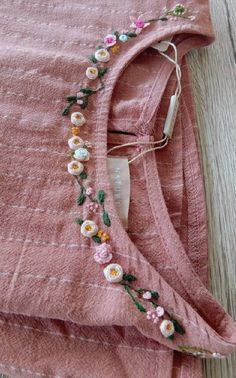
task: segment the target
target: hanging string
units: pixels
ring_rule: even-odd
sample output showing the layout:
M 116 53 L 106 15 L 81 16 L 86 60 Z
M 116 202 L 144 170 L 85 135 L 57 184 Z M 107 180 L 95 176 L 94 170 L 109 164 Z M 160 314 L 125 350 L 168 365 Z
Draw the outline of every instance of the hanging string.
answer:
M 138 145 L 158 145 L 154 147 L 143 151 L 138 154 L 132 158 L 128 162 L 129 164 L 135 161 L 135 160 L 149 152 L 151 152 L 162 149 L 166 147 L 172 134 L 177 110 L 178 106 L 178 100 L 180 96 L 182 91 L 181 82 L 181 77 L 182 75 L 180 66 L 178 63 L 178 54 L 177 49 L 174 43 L 169 41 L 162 41 L 164 42 L 173 48 L 174 52 L 174 60 L 169 56 L 163 52 L 159 51 L 160 54 L 168 60 L 175 65 L 176 76 L 177 80 L 177 86 L 174 94 L 171 98 L 166 120 L 164 127 L 164 136 L 161 140 L 155 141 L 139 141 L 131 142 L 116 146 L 113 147 L 108 150 L 108 154 L 113 151 L 121 148 L 126 147 Z

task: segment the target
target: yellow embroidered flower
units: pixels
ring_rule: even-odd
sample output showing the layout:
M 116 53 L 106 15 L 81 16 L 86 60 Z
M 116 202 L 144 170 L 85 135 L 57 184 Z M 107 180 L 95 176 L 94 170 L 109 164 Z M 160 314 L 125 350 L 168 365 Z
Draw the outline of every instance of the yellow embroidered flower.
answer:
M 79 128 L 75 126 L 73 126 L 71 130 L 72 131 L 72 135 L 74 136 L 78 136 L 79 134 Z
M 113 54 L 117 54 L 119 52 L 120 48 L 120 46 L 118 45 L 113 45 L 115 46 L 111 47 L 111 50 Z
M 110 238 L 108 234 L 104 231 L 103 230 L 99 230 L 97 235 L 98 235 L 102 242 L 105 242 L 109 240 Z
M 104 63 L 109 61 L 110 59 L 110 55 L 107 49 L 102 48 L 100 49 L 95 52 L 95 56 L 96 60 L 100 62 L 104 62 Z

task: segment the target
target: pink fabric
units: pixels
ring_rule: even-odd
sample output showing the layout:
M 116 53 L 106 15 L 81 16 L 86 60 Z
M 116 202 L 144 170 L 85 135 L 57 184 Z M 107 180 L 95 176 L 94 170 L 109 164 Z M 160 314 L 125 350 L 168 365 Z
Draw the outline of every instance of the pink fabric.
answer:
M 120 53 L 112 58 L 105 89 L 93 98 L 84 114 L 88 121 L 80 136 L 93 143 L 92 157 L 87 164 L 89 175 L 88 184 L 96 189 L 103 189 L 106 193 L 106 206 L 111 218 L 112 226 L 109 230 L 114 259 L 127 271 L 138 276 L 138 286 L 157 290 L 160 295 L 159 304 L 173 313 L 186 330 L 186 334 L 177 336 L 174 341 L 167 340 L 161 335 L 158 327 L 137 310 L 121 287 L 112 285 L 104 280 L 101 266 L 94 261 L 95 244 L 82 236 L 74 220 L 81 210 L 75 202 L 79 190 L 73 179 L 66 173 L 67 155 L 70 121 L 60 115 L 65 95 L 76 93 L 88 64 L 86 58 L 109 31 L 126 29 L 130 23 L 128 15 L 144 13 L 147 18 L 158 16 L 164 6 L 171 8 L 176 4 L 172 1 L 136 0 L 85 2 L 55 0 L 50 2 L 32 1 L 3 1 L 1 3 L 1 76 L 2 98 L 0 105 L 1 119 L 1 184 L 0 325 L 1 329 L 0 358 L 0 370 L 14 377 L 143 377 L 147 376 L 165 378 L 201 377 L 201 360 L 178 352 L 180 345 L 191 345 L 226 355 L 236 350 L 236 327 L 232 320 L 207 290 L 207 235 L 204 193 L 195 138 L 195 121 L 186 63 L 184 57 L 188 50 L 209 44 L 213 39 L 207 1 L 182 1 L 197 18 L 193 21 L 185 19 L 154 23 L 144 30 L 139 37 L 124 44 Z M 181 104 L 172 140 L 166 148 L 157 153 L 150 153 L 131 164 L 131 197 L 128 234 L 123 228 L 117 215 L 106 166 L 107 147 L 135 140 L 154 140 L 160 138 L 170 96 L 174 90 L 176 82 L 173 65 L 148 46 L 171 35 L 177 46 L 183 74 Z M 144 147 L 131 147 L 114 154 L 133 156 Z M 83 219 L 88 218 L 88 208 L 83 205 Z M 117 135 L 117 131 L 129 133 Z

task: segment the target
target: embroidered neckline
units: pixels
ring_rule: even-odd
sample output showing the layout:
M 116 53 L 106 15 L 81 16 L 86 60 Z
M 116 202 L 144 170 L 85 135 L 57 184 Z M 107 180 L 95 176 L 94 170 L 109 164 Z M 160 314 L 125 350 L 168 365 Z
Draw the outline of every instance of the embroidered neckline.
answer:
M 174 317 L 165 309 L 158 305 L 159 295 L 157 291 L 143 288 L 137 288 L 133 286 L 137 279 L 133 274 L 124 272 L 122 266 L 116 263 L 110 263 L 113 257 L 111 245 L 108 242 L 110 238 L 109 234 L 98 226 L 93 220 L 88 219 L 84 220 L 79 216 L 75 221 L 80 227 L 81 232 L 84 237 L 91 238 L 97 245 L 95 249 L 94 260 L 99 264 L 105 266 L 103 273 L 106 280 L 111 283 L 115 283 L 121 285 L 136 307 L 141 313 L 145 313 L 147 320 L 151 321 L 155 324 L 160 324 L 159 328 L 162 335 L 169 340 L 174 340 L 175 333 L 182 335 L 186 332 L 184 329 Z M 170 9 L 164 8 L 162 16 L 145 21 L 140 16 L 136 19 L 132 17 L 131 22 L 130 31 L 125 31 L 121 32 L 115 31 L 105 37 L 102 45 L 97 46 L 94 54 L 89 57 L 90 62 L 94 64 L 86 69 L 86 76 L 90 81 L 98 80 L 99 84 L 95 89 L 88 86 L 81 87 L 76 96 L 68 96 L 67 99 L 68 104 L 63 111 L 62 116 L 68 115 L 72 106 L 77 103 L 81 109 L 87 108 L 90 96 L 102 91 L 105 87 L 104 77 L 108 71 L 107 63 L 109 62 L 111 54 L 118 54 L 122 44 L 136 37 L 147 27 L 154 22 L 160 21 L 164 22 L 171 19 L 175 20 L 179 18 L 194 20 L 195 16 L 191 16 L 187 14 L 187 9 L 182 4 L 178 4 Z M 77 201 L 78 206 L 84 205 L 87 199 L 90 201 L 86 206 L 90 215 L 96 214 L 100 210 L 103 224 L 109 228 L 111 224 L 110 216 L 105 209 L 105 201 L 106 195 L 103 189 L 96 191 L 91 187 L 87 187 L 84 182 L 88 177 L 84 163 L 89 160 L 91 155 L 89 151 L 92 147 L 91 143 L 82 139 L 79 135 L 79 130 L 86 122 L 84 115 L 78 111 L 71 114 L 72 132 L 72 136 L 68 142 L 71 151 L 70 152 L 71 161 L 68 165 L 68 172 L 75 177 L 80 189 L 80 191 Z M 212 353 L 208 350 L 192 346 L 181 345 L 177 347 L 180 351 L 197 356 L 204 357 L 223 358 L 219 353 Z
M 62 113 L 63 116 L 67 116 L 72 106 L 77 103 L 81 109 L 86 109 L 89 103 L 89 98 L 94 95 L 103 90 L 105 87 L 104 77 L 108 71 L 107 63 L 110 62 L 111 54 L 115 55 L 119 53 L 122 44 L 136 37 L 147 27 L 151 24 L 158 21 L 165 22 L 172 19 L 176 20 L 180 18 L 187 19 L 191 21 L 195 20 L 195 16 L 191 15 L 188 15 L 187 8 L 181 4 L 176 4 L 172 9 L 163 8 L 163 14 L 159 17 L 145 21 L 141 14 L 138 18 L 130 17 L 131 23 L 130 30 L 121 32 L 117 31 L 113 31 L 104 38 L 101 44 L 97 46 L 95 52 L 87 58 L 94 65 L 86 68 L 86 77 L 91 81 L 98 81 L 99 83 L 98 87 L 93 88 L 86 86 L 81 87 L 76 95 L 71 95 L 66 97 L 68 104 L 64 109 Z

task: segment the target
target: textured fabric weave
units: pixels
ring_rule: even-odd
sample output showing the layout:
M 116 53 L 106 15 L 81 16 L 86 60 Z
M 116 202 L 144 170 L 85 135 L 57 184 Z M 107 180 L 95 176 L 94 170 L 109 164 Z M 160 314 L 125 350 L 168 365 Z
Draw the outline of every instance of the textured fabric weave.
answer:
M 194 346 L 225 355 L 234 351 L 236 344 L 236 327 L 232 320 L 207 290 L 207 232 L 204 193 L 196 139 L 196 128 L 185 55 L 191 49 L 209 44 L 214 39 L 207 0 L 182 1 L 196 20 L 182 19 L 153 23 L 138 37 L 124 44 L 119 54 L 112 56 L 104 90 L 92 99 L 84 113 L 88 121 L 80 136 L 93 143 L 92 156 L 86 167 L 89 173 L 88 183 L 106 192 L 106 206 L 113 224 L 109 230 L 115 261 L 138 277 L 138 285 L 159 291 L 161 305 L 173 313 L 186 330 L 185 335 L 179 335 L 172 341 L 165 339 L 157 326 L 140 313 L 120 286 L 112 285 L 105 281 L 101 268 L 93 259 L 94 243 L 82 237 L 74 219 L 82 210 L 84 219 L 89 218 L 86 207 L 78 208 L 75 201 L 79 188 L 66 171 L 70 120 L 61 116 L 65 95 L 76 93 L 85 79 L 84 73 L 88 63 L 87 58 L 102 38 L 112 30 L 128 29 L 130 23 L 129 16 L 143 14 L 145 18 L 158 17 L 165 5 L 170 9 L 176 4 L 172 1 L 137 0 L 105 1 L 11 1 L 1 0 L 0 78 L 1 82 L 1 148 L 0 171 L 1 186 L 0 321 L 0 370 L 12 377 L 62 377 L 121 378 L 146 377 L 173 378 L 202 377 L 201 360 L 178 352 L 180 344 Z M 124 229 L 117 214 L 106 165 L 107 148 L 136 140 L 158 140 L 161 136 L 170 98 L 176 87 L 174 66 L 149 46 L 170 36 L 177 47 L 183 76 L 181 101 L 173 136 L 167 147 L 161 151 L 146 154 L 131 164 L 131 195 L 128 233 Z M 139 146 L 119 150 L 112 155 L 133 157 L 144 148 Z

